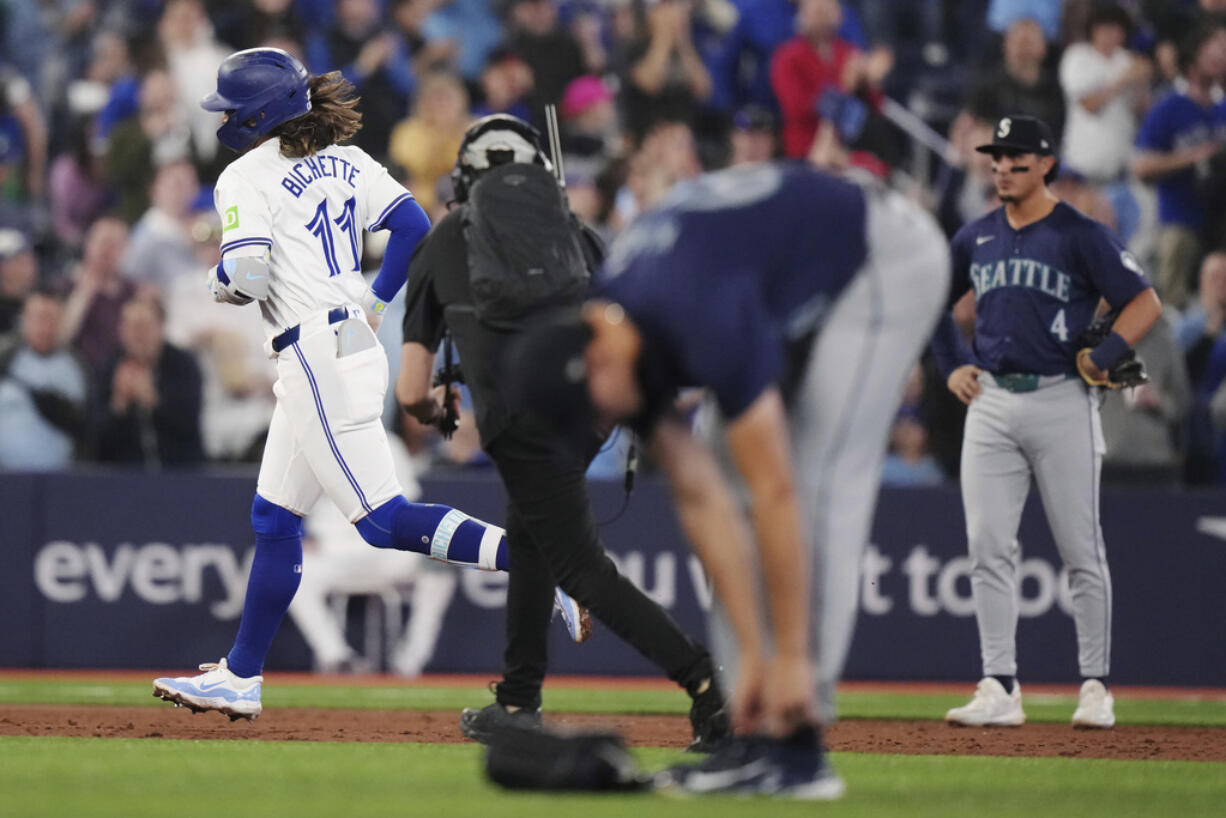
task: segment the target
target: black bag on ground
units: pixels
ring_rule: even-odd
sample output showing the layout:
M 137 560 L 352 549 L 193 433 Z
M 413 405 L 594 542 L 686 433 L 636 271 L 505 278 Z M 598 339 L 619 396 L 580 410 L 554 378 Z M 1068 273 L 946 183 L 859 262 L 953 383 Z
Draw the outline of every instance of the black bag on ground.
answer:
M 510 728 L 499 732 L 489 745 L 485 759 L 486 772 L 491 781 L 505 788 L 525 790 L 619 791 L 623 792 L 644 791 L 650 787 L 650 779 L 640 774 L 621 737 L 613 732 L 591 732 L 563 734 L 541 729 Z
M 578 239 L 579 231 L 561 189 L 551 172 L 538 165 L 514 163 L 493 167 L 475 183 L 464 206 L 463 223 L 472 296 L 476 314 L 484 323 L 499 329 L 518 329 L 528 314 L 553 307 L 578 304 L 588 292 L 590 273 Z

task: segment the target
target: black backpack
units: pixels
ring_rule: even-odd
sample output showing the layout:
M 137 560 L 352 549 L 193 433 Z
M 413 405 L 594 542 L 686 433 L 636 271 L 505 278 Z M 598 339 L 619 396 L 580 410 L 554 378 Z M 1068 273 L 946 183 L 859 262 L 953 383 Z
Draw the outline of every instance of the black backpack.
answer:
M 541 310 L 578 304 L 587 293 L 591 275 L 580 242 L 580 225 L 570 212 L 563 192 L 552 173 L 538 164 L 512 163 L 494 167 L 482 175 L 473 186 L 463 207 L 462 226 L 466 242 L 471 292 L 477 318 L 493 328 L 508 330 L 521 329 L 527 316 Z
M 561 733 L 544 728 L 533 729 L 511 727 L 497 731 L 488 746 L 485 762 L 486 773 L 490 780 L 506 789 L 552 791 L 609 791 L 632 792 L 650 790 L 652 777 L 640 772 L 622 737 L 614 732 Z

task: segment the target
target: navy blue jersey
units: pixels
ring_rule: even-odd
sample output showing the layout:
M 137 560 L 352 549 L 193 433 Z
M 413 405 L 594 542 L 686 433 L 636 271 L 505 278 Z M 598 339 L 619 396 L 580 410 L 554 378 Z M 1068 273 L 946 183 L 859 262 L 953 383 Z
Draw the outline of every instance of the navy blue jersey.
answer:
M 770 164 L 725 170 L 679 186 L 660 208 L 640 218 L 613 243 L 597 293 L 622 304 L 643 335 L 657 387 L 705 386 L 711 389 L 726 417 L 737 416 L 782 375 L 785 343 L 808 335 L 866 258 L 866 196 L 857 186 L 800 164 Z
M 962 228 L 952 240 L 952 299 L 957 299 L 972 287 L 977 305 L 972 362 L 993 373 L 1076 374 L 1077 339 L 1092 320 L 1101 295 L 1114 308 L 1121 308 L 1150 285 L 1135 259 L 1104 226 L 1061 202 L 1043 219 L 1015 231 L 1008 223 L 1003 206 Z

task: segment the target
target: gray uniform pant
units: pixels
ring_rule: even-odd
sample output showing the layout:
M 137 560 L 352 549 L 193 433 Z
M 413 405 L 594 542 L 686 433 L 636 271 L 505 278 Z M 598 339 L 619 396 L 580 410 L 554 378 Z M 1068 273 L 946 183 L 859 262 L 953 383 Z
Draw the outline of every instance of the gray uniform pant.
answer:
M 869 194 L 867 237 L 869 253 L 865 263 L 829 311 L 818 332 L 799 391 L 789 406 L 789 431 L 798 492 L 812 548 L 812 571 L 810 631 L 811 655 L 815 661 L 819 712 L 825 721 L 833 720 L 835 686 L 843 671 L 857 616 L 861 561 L 871 525 L 889 433 L 907 377 L 929 337 L 948 295 L 949 259 L 946 241 L 929 215 L 897 193 L 876 191 Z M 711 626 L 714 651 L 727 675 L 736 667 L 736 647 L 730 628 L 717 603 Z
M 1020 549 L 1016 534 L 1033 475 L 1058 549 L 1069 576 L 1081 676 L 1098 677 L 1108 675 L 1111 631 L 1111 584 L 1099 518 L 1099 479 L 1104 446 L 1096 394 L 1078 380 L 1069 380 L 1031 392 L 1014 394 L 998 386 L 989 374 L 979 377 L 983 390 L 968 410 L 962 453 L 961 484 L 972 569 L 972 588 L 980 639 L 984 675 L 1017 675 L 1015 634 L 1018 620 Z

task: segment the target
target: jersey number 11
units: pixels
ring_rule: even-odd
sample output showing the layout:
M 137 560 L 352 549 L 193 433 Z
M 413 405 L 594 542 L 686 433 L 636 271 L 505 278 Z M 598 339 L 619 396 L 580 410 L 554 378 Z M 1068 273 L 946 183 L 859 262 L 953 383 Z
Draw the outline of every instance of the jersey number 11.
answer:
M 320 202 L 311 221 L 306 225 L 307 229 L 319 239 L 328 268 L 330 277 L 340 275 L 342 271 L 337 257 L 336 240 L 333 233 L 332 224 L 337 225 L 342 232 L 348 236 L 353 263 L 351 269 L 360 272 L 360 254 L 355 213 L 356 199 L 351 197 L 343 203 L 341 215 L 331 219 L 328 212 L 326 199 Z

